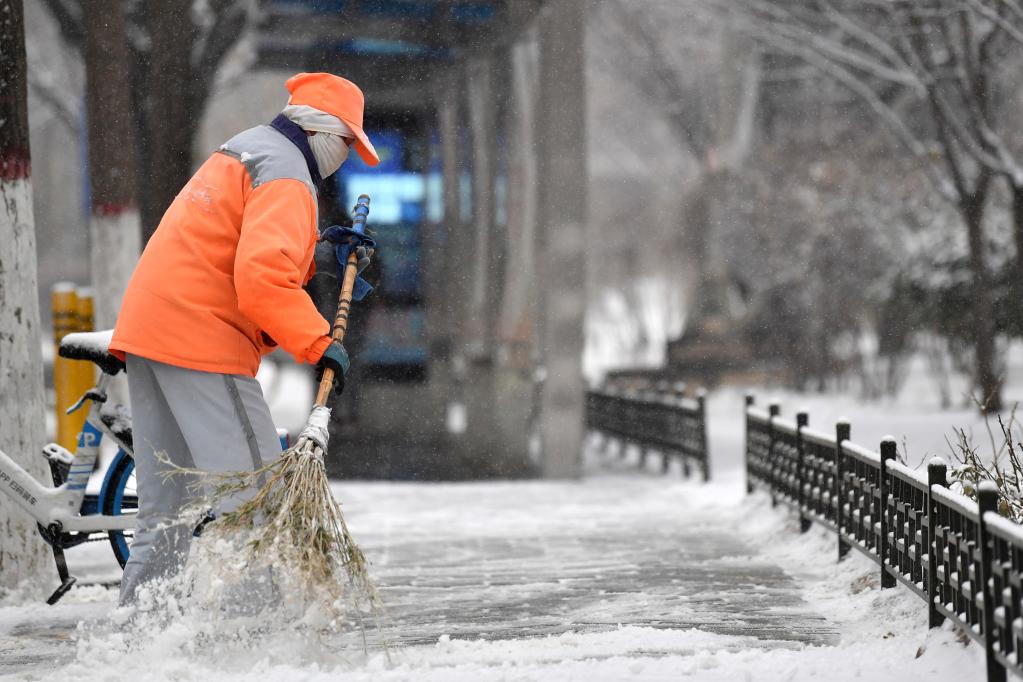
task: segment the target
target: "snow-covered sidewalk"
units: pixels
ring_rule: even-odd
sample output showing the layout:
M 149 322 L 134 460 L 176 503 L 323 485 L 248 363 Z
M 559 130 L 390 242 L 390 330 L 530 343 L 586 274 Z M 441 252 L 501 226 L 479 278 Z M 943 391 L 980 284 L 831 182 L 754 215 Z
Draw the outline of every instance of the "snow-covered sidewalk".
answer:
M 288 644 L 212 657 L 198 653 L 187 632 L 172 631 L 129 655 L 116 635 L 79 637 L 77 622 L 97 622 L 113 607 L 114 593 L 97 588 L 74 591 L 56 608 L 33 604 L 0 609 L 0 672 L 21 678 L 218 680 L 222 679 L 487 680 L 758 679 L 917 679 L 958 680 L 982 674 L 979 647 L 964 647 L 949 629 L 927 633 L 923 604 L 903 590 L 878 591 L 872 565 L 856 556 L 836 568 L 831 538 L 820 532 L 799 536 L 785 511 L 772 509 L 763 497 L 743 498 L 739 477 L 727 474 L 710 486 L 626 469 L 620 462 L 579 482 L 526 482 L 451 484 L 346 483 L 336 486 L 354 529 L 374 567 L 389 614 L 390 661 L 381 651 L 364 658 L 353 646 Z
M 782 507 L 772 509 L 764 494 L 745 496 L 742 472 L 742 392 L 723 392 L 712 396 L 709 414 L 714 482 L 682 481 L 678 472 L 637 471 L 635 452 L 625 461 L 590 452 L 586 477 L 580 482 L 498 482 L 447 484 L 350 482 L 335 486 L 352 529 L 373 565 L 389 617 L 383 636 L 391 645 L 389 654 L 373 648 L 367 657 L 353 641 L 312 641 L 283 635 L 274 641 L 199 643 L 192 625 L 184 623 L 131 645 L 108 620 L 116 595 L 100 587 L 75 589 L 56 607 L 24 601 L 0 605 L 0 675 L 17 679 L 192 680 L 445 680 L 583 680 L 593 682 L 628 680 L 954 680 L 981 679 L 984 669 L 981 647 L 966 644 L 949 626 L 929 632 L 923 602 L 902 587 L 880 591 L 877 567 L 856 553 L 836 564 L 835 538 L 818 528 L 800 536 L 792 514 Z M 821 428 L 839 411 L 854 414 L 865 440 L 913 421 L 846 402 L 812 401 L 811 413 Z M 108 547 L 97 545 L 70 551 L 73 568 L 84 580 L 115 580 L 117 571 Z M 933 450 L 958 415 L 928 414 L 930 442 L 912 432 L 910 443 Z

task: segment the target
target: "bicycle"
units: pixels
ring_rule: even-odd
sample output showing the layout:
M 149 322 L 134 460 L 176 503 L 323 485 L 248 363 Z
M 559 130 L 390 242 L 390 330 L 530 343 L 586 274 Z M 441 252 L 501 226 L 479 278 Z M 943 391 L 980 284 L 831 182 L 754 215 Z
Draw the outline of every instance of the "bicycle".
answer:
M 108 352 L 113 330 L 67 334 L 61 341 L 58 352 L 61 357 L 94 362 L 101 371 L 97 385 L 88 391 L 68 410 L 69 414 L 83 408 L 88 400 L 90 406 L 74 454 L 56 443 L 48 443 L 41 452 L 49 464 L 53 488 L 46 488 L 5 453 L 0 450 L 0 489 L 8 495 L 36 521 L 41 536 L 51 547 L 61 585 L 47 598 L 47 604 L 54 605 L 73 587 L 77 580 L 69 571 L 64 551 L 87 542 L 108 540 L 118 563 L 122 569 L 128 560 L 138 504 L 135 492 L 132 432 L 130 413 L 122 404 L 108 404 L 108 387 L 115 376 L 126 369 L 124 363 Z M 88 488 L 95 469 L 104 436 L 111 438 L 118 450 L 104 473 L 98 493 L 90 495 Z M 277 429 L 284 449 L 289 446 L 286 432 Z

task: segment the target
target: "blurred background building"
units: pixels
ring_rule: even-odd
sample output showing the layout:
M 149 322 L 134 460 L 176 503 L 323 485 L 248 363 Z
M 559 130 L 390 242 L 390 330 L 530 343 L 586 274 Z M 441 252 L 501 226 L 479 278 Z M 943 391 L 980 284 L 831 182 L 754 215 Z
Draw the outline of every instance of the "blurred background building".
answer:
M 945 0 L 955 12 L 968 12 L 992 53 L 976 64 L 987 85 L 979 99 L 992 114 L 970 138 L 978 105 L 950 79 L 917 72 L 915 66 L 973 49 L 975 34 L 948 33 L 951 46 L 920 44 L 923 55 L 900 55 L 899 32 L 919 17 L 871 12 L 852 0 L 837 2 L 835 14 L 818 14 L 802 0 L 340 0 L 171 0 L 159 3 L 103 1 L 124 11 L 129 51 L 121 76 L 130 86 L 141 232 L 148 235 L 190 171 L 234 132 L 269 121 L 285 103 L 284 79 L 301 70 L 328 70 L 356 81 L 367 95 L 367 126 L 384 159 L 373 171 L 352 158 L 321 198 L 323 223 L 341 221 L 360 192 L 373 195 L 371 221 L 383 247 L 371 274 L 379 289 L 356 313 L 351 343 L 357 373 L 336 412 L 336 474 L 420 479 L 577 473 L 582 388 L 613 371 L 641 377 L 644 369 L 667 365 L 672 376 L 705 386 L 770 381 L 805 390 L 842 390 L 873 399 L 900 392 L 910 363 L 924 363 L 943 404 L 960 400 L 960 384 L 997 398 L 1007 345 L 1023 329 L 1018 303 L 1023 200 L 1012 160 L 1020 150 L 1020 43 L 1009 19 L 993 23 L 981 10 L 996 0 L 978 0 L 973 10 Z M 88 281 L 90 189 L 83 26 L 93 2 L 46 0 L 26 3 L 41 296 L 58 280 Z M 948 111 L 930 109 L 928 88 L 937 89 Z

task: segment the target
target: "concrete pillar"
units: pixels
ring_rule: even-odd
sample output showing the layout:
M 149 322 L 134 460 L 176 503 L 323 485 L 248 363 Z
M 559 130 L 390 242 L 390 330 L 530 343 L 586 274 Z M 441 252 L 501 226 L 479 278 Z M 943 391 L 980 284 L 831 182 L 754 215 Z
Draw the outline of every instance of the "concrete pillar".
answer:
M 499 326 L 501 338 L 507 345 L 513 366 L 527 367 L 531 361 L 536 294 L 535 287 L 535 242 L 537 207 L 535 116 L 538 66 L 536 44 L 534 40 L 526 40 L 514 45 L 510 50 L 511 74 L 508 136 L 507 229 L 508 248 L 505 284 Z
M 445 403 L 445 430 L 448 438 L 458 439 L 466 430 L 466 403 L 464 395 L 465 366 L 466 284 L 466 259 L 471 253 L 471 241 L 463 228 L 462 217 L 463 212 L 461 184 L 462 168 L 461 160 L 462 94 L 460 73 L 455 69 L 441 79 L 438 106 L 438 121 L 442 160 L 443 228 L 437 236 L 439 243 L 431 248 L 442 248 L 444 252 L 431 258 L 439 265 L 434 275 L 441 277 L 444 284 L 433 282 L 428 306 L 433 338 L 439 339 L 433 351 L 439 354 L 434 360 L 443 373 L 440 378 L 433 372 L 431 382 L 444 392 L 441 398 Z
M 474 238 L 473 259 L 471 266 L 472 281 L 469 293 L 471 341 L 470 354 L 474 362 L 489 364 L 493 362 L 496 319 L 496 306 L 490 293 L 495 288 L 494 251 L 497 247 L 495 236 L 495 187 L 497 144 L 496 126 L 497 122 L 494 86 L 494 58 L 488 54 L 471 59 L 466 66 L 469 118 L 473 153 L 472 176 L 473 197 L 472 208 Z
M 542 474 L 549 478 L 577 477 L 580 473 L 583 407 L 582 353 L 584 344 L 585 284 L 585 256 L 587 216 L 586 101 L 584 54 L 585 0 L 560 0 L 545 4 L 539 23 L 540 70 L 537 115 L 538 210 L 537 263 L 541 289 L 538 322 L 539 351 L 543 360 L 544 381 L 540 395 L 539 432 L 542 456 Z
M 506 78 L 506 61 L 501 54 L 493 50 L 473 57 L 467 62 L 465 87 L 467 94 L 472 153 L 472 220 L 473 248 L 469 310 L 469 339 L 466 387 L 468 430 L 468 445 L 483 452 L 505 472 L 523 471 L 526 451 L 523 424 L 529 404 L 523 395 L 521 378 L 508 368 L 505 358 L 498 353 L 498 327 L 505 272 L 506 233 L 498 224 L 498 163 L 505 117 L 501 115 L 505 99 L 501 85 Z
M 447 279 L 457 274 L 451 259 L 454 250 L 459 246 L 453 241 L 460 238 L 459 225 L 461 210 L 459 186 L 459 106 L 458 83 L 453 73 L 439 79 L 440 96 L 437 101 L 437 120 L 441 159 L 442 187 L 442 217 L 440 223 L 432 227 L 431 232 L 424 241 L 424 254 L 429 264 L 429 277 L 427 281 L 427 306 L 431 339 L 435 347 L 430 350 L 442 361 L 449 361 L 457 336 L 456 332 L 458 300 Z

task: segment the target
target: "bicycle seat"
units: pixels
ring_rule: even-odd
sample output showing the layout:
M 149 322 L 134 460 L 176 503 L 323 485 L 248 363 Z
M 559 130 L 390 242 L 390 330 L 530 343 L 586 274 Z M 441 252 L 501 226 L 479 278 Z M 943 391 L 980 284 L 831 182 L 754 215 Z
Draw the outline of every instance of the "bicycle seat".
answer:
M 58 354 L 66 359 L 85 360 L 93 362 L 104 372 L 111 375 L 115 375 L 125 369 L 125 365 L 121 360 L 109 353 L 109 345 L 112 338 L 113 330 L 106 330 L 102 331 L 69 333 L 61 339 Z

